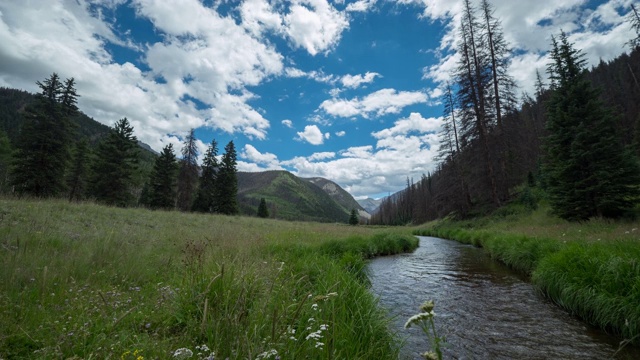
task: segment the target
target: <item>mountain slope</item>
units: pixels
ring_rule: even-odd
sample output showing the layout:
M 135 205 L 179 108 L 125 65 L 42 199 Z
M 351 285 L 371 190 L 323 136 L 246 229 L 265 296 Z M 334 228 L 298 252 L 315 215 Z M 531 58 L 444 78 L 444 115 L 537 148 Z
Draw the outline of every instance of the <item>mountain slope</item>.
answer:
M 353 208 L 361 212 L 365 210 L 350 194 L 334 182 L 330 180 L 324 178 L 318 177 L 312 178 L 302 178 L 302 179 L 310 182 L 315 185 L 319 187 L 348 212 L 350 213 Z
M 358 200 L 359 205 L 366 210 L 369 214 L 373 214 L 377 209 L 380 205 L 382 203 L 383 199 L 378 199 L 366 198 L 368 199 Z
M 238 172 L 238 199 L 241 212 L 248 215 L 255 215 L 261 198 L 265 198 L 271 216 L 279 219 L 326 222 L 335 222 L 346 223 L 349 217 L 350 210 L 346 210 L 344 206 L 339 204 L 321 188 L 313 183 L 297 177 L 286 171 L 268 171 L 254 173 Z

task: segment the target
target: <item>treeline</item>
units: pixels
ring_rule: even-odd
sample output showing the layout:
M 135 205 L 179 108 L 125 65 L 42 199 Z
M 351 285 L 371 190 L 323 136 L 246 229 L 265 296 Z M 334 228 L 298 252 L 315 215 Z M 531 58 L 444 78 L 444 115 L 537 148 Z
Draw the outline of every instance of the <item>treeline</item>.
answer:
M 444 100 L 444 122 L 440 135 L 440 148 L 436 169 L 418 180 L 407 179 L 407 189 L 384 200 L 371 219 L 372 224 L 393 224 L 420 223 L 450 215 L 463 218 L 492 211 L 516 199 L 533 206 L 530 187 L 539 186 L 548 194 L 553 211 L 567 220 L 582 220 L 597 216 L 616 218 L 630 213 L 637 202 L 640 182 L 637 156 L 640 152 L 640 39 L 640 17 L 632 5 L 628 15 L 631 32 L 630 52 L 608 63 L 603 62 L 587 72 L 583 54 L 570 43 L 563 32 L 552 39 L 551 62 L 546 70 L 551 84 L 544 84 L 538 71 L 534 96 L 522 94 L 520 102 L 516 100 L 514 81 L 507 71 L 511 52 L 505 40 L 500 21 L 494 17 L 493 8 L 487 0 L 481 0 L 478 7 L 466 0 L 456 46 L 460 60 L 447 85 Z
M 185 139 L 179 160 L 171 144 L 164 147 L 160 156 L 149 158 L 148 152 L 142 149 L 127 118 L 120 119 L 99 140 L 78 135 L 78 130 L 86 129 L 78 124 L 77 94 L 73 77 L 63 81 L 55 73 L 42 82 L 36 82 L 40 90 L 33 101 L 28 101 L 29 93 L 13 92 L 25 106 L 22 110 L 22 119 L 9 116 L 10 111 L 2 111 L 3 124 L 10 123 L 12 142 L 7 133 L 0 130 L 0 190 L 5 193 L 42 198 L 65 197 L 70 201 L 91 200 L 104 204 L 123 207 L 144 206 L 154 209 L 178 209 L 182 211 L 193 211 L 228 214 L 237 214 L 239 210 L 236 197 L 237 189 L 236 151 L 233 142 L 229 142 L 219 161 L 217 144 L 214 138 L 208 148 L 201 166 L 196 162 L 199 155 L 193 128 Z

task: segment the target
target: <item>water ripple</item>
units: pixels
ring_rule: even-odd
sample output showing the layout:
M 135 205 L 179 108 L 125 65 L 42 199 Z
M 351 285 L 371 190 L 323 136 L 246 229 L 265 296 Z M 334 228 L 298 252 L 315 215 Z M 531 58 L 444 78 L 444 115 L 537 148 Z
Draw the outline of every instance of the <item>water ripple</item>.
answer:
M 482 250 L 455 242 L 431 237 L 420 237 L 420 246 L 414 253 L 374 259 L 369 266 L 373 292 L 394 318 L 393 327 L 405 340 L 403 358 L 416 359 L 428 348 L 427 341 L 418 328 L 405 330 L 403 326 L 408 317 L 415 314 L 423 301 L 430 299 L 435 300 L 436 324 L 439 334 L 446 336 L 447 346 L 443 351 L 446 359 L 597 359 L 610 358 L 617 348 L 618 340 L 590 327 L 566 313 L 539 295 L 534 288 L 521 277 L 489 258 Z M 640 358 L 640 351 L 636 348 L 623 353 L 623 358 Z

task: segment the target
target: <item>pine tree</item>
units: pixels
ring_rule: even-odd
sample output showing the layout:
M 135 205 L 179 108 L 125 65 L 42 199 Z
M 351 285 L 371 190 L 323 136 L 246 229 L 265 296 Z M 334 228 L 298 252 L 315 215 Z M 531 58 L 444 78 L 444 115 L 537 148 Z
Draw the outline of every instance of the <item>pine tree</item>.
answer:
M 9 168 L 11 161 L 12 149 L 10 141 L 7 135 L 4 131 L 0 130 L 0 192 L 5 192 L 8 186 L 9 172 Z
M 74 87 L 74 79 L 67 79 L 63 85 L 57 73 L 53 73 L 49 78 L 37 83 L 41 90 L 36 96 L 36 101 L 26 109 L 25 123 L 21 131 L 11 172 L 12 183 L 16 192 L 20 194 L 28 194 L 39 197 L 57 196 L 65 190 L 66 185 L 64 176 L 68 163 L 72 126 L 70 117 L 76 113 L 76 101 L 78 96 Z
M 635 34 L 635 37 L 626 43 L 631 47 L 632 50 L 636 48 L 640 47 L 640 15 L 637 8 L 632 4 L 630 6 L 631 9 L 627 16 L 627 21 L 630 23 L 631 27 Z
M 617 218 L 632 208 L 634 204 L 639 198 L 640 171 L 635 155 L 616 140 L 615 118 L 610 109 L 606 108 L 599 97 L 599 93 L 585 77 L 585 63 L 582 53 L 574 48 L 563 31 L 558 38 L 552 38 L 551 63 L 548 70 L 552 81 L 552 94 L 547 113 L 547 129 L 550 135 L 545 139 L 546 157 L 544 170 L 552 208 L 560 217 L 569 220 L 584 220 L 597 216 Z
M 352 225 L 358 225 L 359 223 L 359 218 L 356 209 L 352 209 L 350 215 L 349 220 L 349 224 Z
M 156 158 L 153 170 L 150 177 L 148 190 L 149 192 L 149 206 L 154 209 L 170 209 L 174 208 L 176 201 L 176 178 L 178 166 L 172 144 L 168 144 L 163 149 L 159 157 Z
M 237 191 L 238 187 L 237 182 L 237 171 L 236 167 L 237 163 L 237 157 L 235 147 L 233 141 L 230 141 L 225 147 L 225 152 L 222 157 L 220 166 L 220 170 L 218 174 L 215 196 L 215 203 L 217 210 L 217 212 L 228 215 L 233 215 L 238 213 L 239 211 L 237 200 Z
M 217 178 L 219 170 L 219 166 L 217 158 L 218 149 L 216 140 L 213 139 L 206 152 L 203 161 L 202 168 L 202 172 L 200 177 L 197 191 L 193 205 L 192 210 L 200 212 L 215 212 L 215 198 L 217 182 Z
M 77 142 L 74 150 L 70 172 L 67 178 L 67 185 L 69 189 L 69 201 L 77 200 L 76 201 L 82 200 L 85 196 L 88 172 L 88 160 L 90 156 L 90 152 L 86 140 L 82 140 Z
M 465 0 L 458 47 L 460 58 L 456 72 L 454 76 L 458 85 L 457 102 L 460 108 L 461 140 L 463 147 L 477 140 L 485 171 L 488 189 L 484 190 L 491 194 L 491 199 L 496 207 L 500 207 L 500 198 L 498 197 L 496 177 L 494 172 L 493 161 L 489 147 L 489 126 L 491 122 L 491 103 L 490 99 L 491 81 L 491 62 L 483 38 L 479 32 L 482 28 L 475 14 L 475 10 L 469 0 Z
M 133 176 L 138 164 L 139 152 L 136 137 L 133 133 L 133 128 L 125 117 L 115 123 L 114 128 L 98 146 L 95 161 L 92 166 L 93 174 L 90 184 L 90 191 L 97 201 L 112 205 L 124 207 L 133 204 L 134 198 L 132 191 L 133 183 Z
M 180 167 L 178 179 L 177 208 L 183 211 L 188 211 L 192 209 L 192 205 L 195 193 L 197 189 L 198 175 L 198 166 L 197 162 L 198 152 L 194 130 L 192 128 L 184 141 L 184 146 L 182 149 L 182 158 L 180 162 Z
M 257 216 L 263 218 L 268 218 L 269 216 L 269 214 L 265 198 L 261 198 L 257 213 Z

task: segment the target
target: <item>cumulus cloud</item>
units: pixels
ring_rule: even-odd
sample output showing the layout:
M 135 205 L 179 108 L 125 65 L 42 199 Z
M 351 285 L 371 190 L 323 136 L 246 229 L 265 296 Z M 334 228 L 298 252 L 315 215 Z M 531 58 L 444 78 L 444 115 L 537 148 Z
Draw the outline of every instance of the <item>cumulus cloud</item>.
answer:
M 285 119 L 284 121 L 283 119 L 281 123 L 285 126 L 289 128 L 293 128 L 293 122 L 291 120 Z
M 340 81 L 342 85 L 348 88 L 355 88 L 359 87 L 363 84 L 369 83 L 373 82 L 376 77 L 381 77 L 380 73 L 372 72 L 367 72 L 363 76 L 362 74 L 354 75 L 346 75 L 341 78 Z
M 418 91 L 398 91 L 394 89 L 383 89 L 368 95 L 362 99 L 356 98 L 350 100 L 338 99 L 333 99 L 325 100 L 319 107 L 331 116 L 347 117 L 360 116 L 367 118 L 374 116 L 379 116 L 399 113 L 404 107 L 420 103 L 426 103 L 429 97 L 424 92 Z
M 377 2 L 377 0 L 358 0 L 357 2 L 351 3 L 346 7 L 346 11 L 351 12 L 364 12 L 368 11 L 372 8 L 374 7 Z
M 243 151 L 240 153 L 240 157 L 258 165 L 260 169 L 265 170 L 281 170 L 282 168 L 276 155 L 268 152 L 262 153 L 256 149 L 253 145 L 249 144 L 245 144 Z
M 528 1 L 492 0 L 495 10 L 495 17 L 501 20 L 506 40 L 515 51 L 510 68 L 510 73 L 516 80 L 520 90 L 532 93 L 535 80 L 535 69 L 545 71 L 548 60 L 546 56 L 552 35 L 557 35 L 561 29 L 569 34 L 569 40 L 575 43 L 575 46 L 585 52 L 588 65 L 596 65 L 600 59 L 610 60 L 622 51 L 625 43 L 629 38 L 629 29 L 622 14 L 628 11 L 631 0 L 612 0 L 604 2 L 592 11 L 587 8 L 587 2 L 583 0 L 550 0 Z M 422 11 L 421 16 L 425 18 L 444 22 L 449 30 L 441 37 L 439 50 L 441 54 L 439 63 L 424 69 L 425 78 L 441 83 L 447 81 L 458 60 L 457 56 L 454 52 L 463 4 L 463 0 L 397 0 L 398 4 L 421 7 Z
M 334 134 L 338 137 L 342 137 L 346 135 L 346 132 L 344 131 L 339 131 Z
M 422 134 L 429 133 L 433 133 L 438 132 L 442 123 L 442 118 L 430 118 L 426 119 L 419 113 L 413 112 L 406 118 L 400 119 L 395 122 L 393 127 L 372 133 L 373 137 L 378 139 L 391 137 L 400 135 L 404 136 L 410 133 L 418 133 Z
M 305 141 L 313 145 L 320 145 L 324 143 L 325 136 L 316 125 L 307 125 L 302 133 L 297 131 L 298 139 Z
M 345 14 L 337 10 L 326 0 L 293 0 L 289 13 L 284 16 L 284 30 L 295 47 L 304 48 L 309 54 L 313 55 L 330 50 L 336 45 L 340 38 L 342 33 L 349 25 L 348 20 Z

